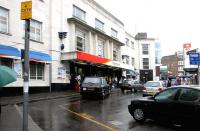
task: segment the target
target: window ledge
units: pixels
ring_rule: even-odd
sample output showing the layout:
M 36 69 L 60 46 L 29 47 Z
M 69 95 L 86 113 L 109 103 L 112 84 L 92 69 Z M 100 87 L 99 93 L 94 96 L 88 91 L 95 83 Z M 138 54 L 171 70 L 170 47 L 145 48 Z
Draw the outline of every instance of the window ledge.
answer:
M 12 36 L 12 34 L 5 32 L 0 31 L 0 34 L 9 35 L 7 36 Z
M 29 40 L 35 42 L 42 44 L 44 44 L 44 42 L 39 41 L 31 39 Z
M 73 18 L 74 18 L 86 24 L 88 23 L 84 20 L 74 15 L 73 14 Z
M 37 40 L 29 39 L 30 41 L 42 44 L 44 44 L 44 42 L 38 41 Z M 25 37 L 22 37 L 22 39 L 25 39 Z
M 113 36 L 111 36 L 112 38 L 118 41 L 118 38 Z
M 105 34 L 106 32 L 105 31 L 100 29 L 96 27 L 95 28 L 95 29 Z

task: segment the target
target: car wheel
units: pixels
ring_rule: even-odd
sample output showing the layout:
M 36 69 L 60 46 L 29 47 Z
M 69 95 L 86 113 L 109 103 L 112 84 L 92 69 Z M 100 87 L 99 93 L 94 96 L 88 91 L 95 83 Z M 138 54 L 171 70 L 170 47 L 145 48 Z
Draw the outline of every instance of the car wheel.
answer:
M 139 122 L 143 122 L 145 120 L 145 116 L 144 112 L 142 108 L 135 108 L 133 112 L 133 117 L 135 120 Z
M 105 91 L 103 91 L 101 97 L 103 100 L 105 97 Z
M 131 88 L 131 93 L 135 92 L 134 88 Z
M 111 91 L 109 88 L 108 93 L 109 96 L 111 92 Z
M 134 88 L 134 92 L 137 92 L 136 88 L 135 90 Z

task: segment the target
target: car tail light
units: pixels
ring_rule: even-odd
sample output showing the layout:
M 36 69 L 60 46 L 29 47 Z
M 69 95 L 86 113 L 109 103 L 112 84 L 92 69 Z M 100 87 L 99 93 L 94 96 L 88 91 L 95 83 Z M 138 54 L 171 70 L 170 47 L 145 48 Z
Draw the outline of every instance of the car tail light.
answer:
M 162 88 L 158 88 L 158 91 L 162 91 Z
M 143 90 L 146 91 L 146 88 L 144 86 Z

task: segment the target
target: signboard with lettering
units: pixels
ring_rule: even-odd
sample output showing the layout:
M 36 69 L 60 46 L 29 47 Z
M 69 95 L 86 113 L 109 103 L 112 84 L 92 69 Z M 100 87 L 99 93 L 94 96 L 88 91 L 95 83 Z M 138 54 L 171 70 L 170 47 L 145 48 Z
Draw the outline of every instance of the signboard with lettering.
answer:
M 21 20 L 31 19 L 32 17 L 32 1 L 28 1 L 24 2 L 21 2 Z
M 199 65 L 200 63 L 200 53 L 190 53 L 189 56 L 191 66 L 192 65 Z

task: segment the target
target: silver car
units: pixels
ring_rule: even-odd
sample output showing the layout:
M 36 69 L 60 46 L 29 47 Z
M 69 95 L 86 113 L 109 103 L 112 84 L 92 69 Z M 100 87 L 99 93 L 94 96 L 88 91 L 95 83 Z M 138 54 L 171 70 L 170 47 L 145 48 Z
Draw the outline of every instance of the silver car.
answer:
M 149 81 L 144 85 L 143 96 L 152 96 L 161 91 L 165 89 L 167 87 L 165 87 L 163 82 L 161 81 Z

